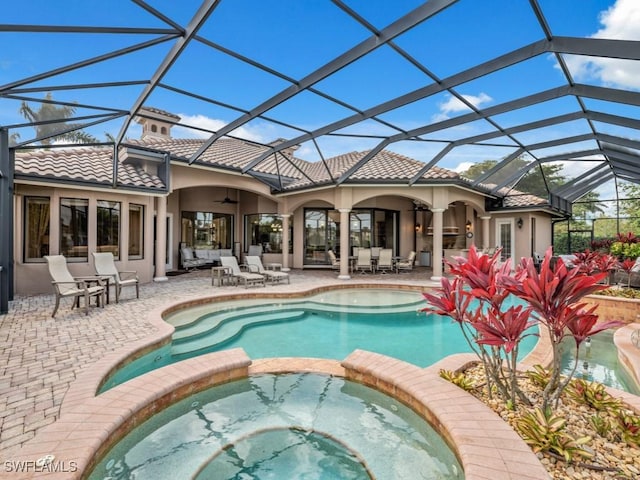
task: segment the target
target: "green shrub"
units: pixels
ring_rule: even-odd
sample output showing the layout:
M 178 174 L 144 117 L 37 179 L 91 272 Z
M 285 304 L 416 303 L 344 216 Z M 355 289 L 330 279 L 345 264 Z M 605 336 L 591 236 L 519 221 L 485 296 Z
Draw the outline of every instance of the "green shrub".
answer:
M 636 415 L 631 415 L 621 410 L 616 414 L 616 419 L 622 440 L 631 445 L 640 446 L 640 417 Z
M 550 452 L 562 456 L 567 462 L 571 462 L 575 456 L 589 458 L 594 455 L 581 447 L 591 442 L 591 437 L 587 436 L 576 438 L 565 432 L 566 420 L 562 417 L 552 414 L 550 409 L 545 410 L 537 408 L 532 411 L 527 413 L 516 421 L 516 428 L 523 439 L 532 449 L 534 453 L 545 452 Z
M 529 370 L 524 373 L 530 381 L 534 384 L 542 389 L 546 387 L 551 377 L 551 375 L 549 371 L 540 365 L 538 364 L 533 366 L 533 370 Z
M 460 372 L 454 372 L 447 370 L 441 369 L 439 372 L 440 377 L 450 382 L 468 392 L 472 391 L 475 387 L 473 380 L 469 379 L 464 373 Z
M 613 397 L 607 392 L 605 386 L 596 382 L 588 382 L 582 379 L 572 379 L 565 391 L 570 399 L 579 404 L 587 405 L 599 411 L 608 410 L 616 410 L 620 409 L 622 405 L 620 400 Z
M 606 417 L 597 414 L 589 417 L 589 422 L 592 427 L 596 433 L 600 436 L 604 438 L 609 438 L 611 434 L 613 427 L 609 419 Z

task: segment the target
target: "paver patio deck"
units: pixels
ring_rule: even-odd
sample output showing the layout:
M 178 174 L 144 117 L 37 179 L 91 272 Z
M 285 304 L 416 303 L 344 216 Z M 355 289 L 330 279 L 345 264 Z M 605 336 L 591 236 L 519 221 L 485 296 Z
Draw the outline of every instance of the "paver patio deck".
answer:
M 61 307 L 55 320 L 50 317 L 54 301 L 54 294 L 16 298 L 11 304 L 9 314 L 0 317 L 0 334 L 4 342 L 0 354 L 3 366 L 0 382 L 0 457 L 4 460 L 14 455 L 41 452 L 56 439 L 54 432 L 83 412 L 84 402 L 101 404 L 101 399 L 92 397 L 96 385 L 86 381 L 95 373 L 95 382 L 104 372 L 105 356 L 134 343 L 142 344 L 147 340 L 158 336 L 158 322 L 153 323 L 151 314 L 178 302 L 195 302 L 206 297 L 257 293 L 293 294 L 324 286 L 393 285 L 427 288 L 438 284 L 430 281 L 431 270 L 419 268 L 413 272 L 396 275 L 354 275 L 351 280 L 337 280 L 337 272 L 322 270 L 291 270 L 291 285 L 269 285 L 265 288 L 244 289 L 232 286 L 212 287 L 209 269 L 172 277 L 166 282 L 143 285 L 139 301 L 127 294 L 118 304 L 111 304 L 104 308 L 92 308 L 88 317 L 80 310 L 70 310 L 70 301 Z M 473 471 L 472 478 L 514 478 L 511 473 L 515 467 L 505 459 L 494 465 L 489 459 L 495 456 L 481 454 L 476 458 L 470 453 L 468 433 L 461 418 L 456 413 L 447 432 L 453 442 L 462 441 L 465 462 Z M 257 361 L 250 368 L 251 373 L 283 371 L 318 371 L 343 376 L 345 370 L 335 361 L 303 359 L 267 359 Z M 369 382 L 402 398 L 420 386 L 415 371 L 410 379 L 385 368 L 379 372 L 382 376 Z M 441 364 L 425 369 L 411 368 L 437 379 L 436 367 L 443 368 Z M 469 357 L 461 354 L 460 358 L 449 357 L 442 362 L 463 363 Z M 439 415 L 447 414 L 452 392 L 446 392 L 445 408 Z M 427 397 L 431 408 L 439 409 L 431 392 Z M 49 430 L 30 442 L 42 429 Z M 371 367 L 371 361 L 365 361 L 365 371 Z M 74 383 L 79 375 L 83 380 Z M 63 420 L 56 423 L 63 412 Z
M 86 317 L 80 308 L 71 310 L 71 300 L 63 301 L 55 319 L 51 318 L 55 298 L 53 294 L 15 298 L 10 304 L 9 314 L 0 315 L 0 366 L 0 454 L 7 449 L 23 444 L 35 436 L 39 429 L 56 421 L 65 394 L 76 377 L 106 355 L 128 344 L 148 337 L 156 328 L 146 319 L 149 312 L 162 306 L 198 298 L 241 293 L 297 292 L 320 286 L 369 283 L 402 284 L 426 286 L 435 284 L 429 280 L 432 271 L 418 267 L 410 273 L 379 275 L 353 275 L 352 280 L 338 280 L 336 272 L 325 270 L 291 270 L 291 285 L 269 285 L 264 288 L 246 290 L 232 286 L 217 287 L 211 285 L 210 271 L 206 269 L 170 277 L 167 282 L 145 284 L 141 286 L 140 299 L 136 300 L 134 294 L 125 291 L 119 304 L 111 303 L 103 309 L 93 307 Z

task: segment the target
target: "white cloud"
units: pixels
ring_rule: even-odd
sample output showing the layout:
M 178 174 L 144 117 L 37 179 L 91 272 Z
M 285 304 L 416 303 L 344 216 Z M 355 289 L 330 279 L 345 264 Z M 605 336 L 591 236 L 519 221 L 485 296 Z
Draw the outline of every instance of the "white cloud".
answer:
M 635 61 L 620 59 L 577 56 L 566 56 L 567 64 L 574 78 L 578 80 L 596 79 L 607 85 L 630 88 L 640 89 L 640 65 Z M 636 0 L 617 0 L 611 7 L 600 14 L 600 22 L 603 26 L 590 37 L 594 38 L 634 40 L 640 40 L 640 2 Z
M 454 172 L 460 173 L 466 171 L 472 166 L 476 164 L 478 162 L 462 162 L 453 168 Z
M 202 128 L 215 132 L 224 126 L 228 123 L 222 120 L 211 118 L 200 114 L 194 115 L 178 114 L 181 118 L 180 123 L 186 125 Z M 273 140 L 276 137 L 271 137 L 267 135 L 272 129 L 265 125 L 264 128 L 249 127 L 245 125 L 230 132 L 232 136 L 263 143 Z M 173 128 L 172 135 L 176 137 L 189 138 L 199 138 L 203 139 L 211 137 L 209 133 L 192 129 L 178 125 Z
M 447 100 L 438 105 L 440 112 L 432 117 L 432 121 L 441 121 L 450 118 L 450 114 L 465 111 L 469 111 L 469 107 L 457 98 L 453 96 L 449 96 Z M 482 92 L 478 95 L 461 95 L 464 99 L 475 107 L 479 107 L 486 103 L 490 102 L 493 99 L 488 95 Z

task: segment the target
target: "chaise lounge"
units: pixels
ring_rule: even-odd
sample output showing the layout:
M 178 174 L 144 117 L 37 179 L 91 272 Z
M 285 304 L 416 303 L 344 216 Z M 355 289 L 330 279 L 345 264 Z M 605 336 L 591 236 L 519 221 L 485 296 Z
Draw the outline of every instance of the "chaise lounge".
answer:
M 266 277 L 272 284 L 286 281 L 289 285 L 290 281 L 290 278 L 288 273 L 277 270 L 273 270 L 265 269 L 260 258 L 261 257 L 247 255 L 245 259 L 250 270 L 250 272 L 255 272 Z
M 231 256 L 224 256 L 220 258 L 222 266 L 229 268 L 232 276 L 236 281 L 237 283 L 241 283 L 247 288 L 251 285 L 258 285 L 265 286 L 265 277 L 257 273 L 245 272 L 241 271 L 239 266 L 235 257 Z

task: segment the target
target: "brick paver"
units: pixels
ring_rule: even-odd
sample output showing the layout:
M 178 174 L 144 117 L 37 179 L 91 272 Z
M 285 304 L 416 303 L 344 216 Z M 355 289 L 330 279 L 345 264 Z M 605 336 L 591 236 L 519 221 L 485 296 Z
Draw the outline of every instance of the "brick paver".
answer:
M 128 344 L 144 339 L 152 335 L 157 329 L 148 319 L 149 311 L 180 301 L 227 294 L 276 292 L 289 293 L 329 284 L 350 285 L 365 283 L 405 284 L 420 286 L 434 285 L 429 281 L 430 271 L 418 268 L 414 272 L 397 275 L 354 275 L 351 280 L 337 280 L 337 272 L 317 270 L 291 270 L 291 285 L 270 285 L 264 288 L 212 287 L 209 270 L 202 270 L 168 278 L 170 281 L 141 285 L 140 299 L 135 299 L 132 291 L 124 291 L 120 303 L 112 303 L 103 308 L 92 308 L 86 317 L 81 309 L 71 310 L 71 299 L 63 300 L 55 319 L 51 318 L 54 302 L 54 294 L 17 297 L 10 304 L 9 313 L 0 317 L 0 451 L 23 444 L 35 436 L 39 429 L 54 422 L 59 418 L 62 401 L 70 386 L 79 374 L 90 369 L 98 360 Z

